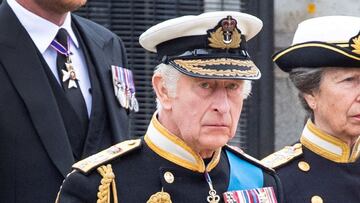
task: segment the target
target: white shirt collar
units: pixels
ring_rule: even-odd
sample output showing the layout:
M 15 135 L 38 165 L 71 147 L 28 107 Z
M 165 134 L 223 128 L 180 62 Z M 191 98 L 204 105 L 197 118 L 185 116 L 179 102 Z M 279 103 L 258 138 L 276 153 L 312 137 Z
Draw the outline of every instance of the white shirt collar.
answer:
M 7 0 L 9 5 L 21 23 L 27 31 L 38 49 L 43 54 L 50 44 L 55 37 L 59 29 L 62 28 L 66 29 L 71 39 L 77 48 L 80 46 L 71 26 L 71 15 L 69 11 L 67 14 L 65 20 L 62 26 L 59 26 L 31 12 L 22 6 L 15 0 Z

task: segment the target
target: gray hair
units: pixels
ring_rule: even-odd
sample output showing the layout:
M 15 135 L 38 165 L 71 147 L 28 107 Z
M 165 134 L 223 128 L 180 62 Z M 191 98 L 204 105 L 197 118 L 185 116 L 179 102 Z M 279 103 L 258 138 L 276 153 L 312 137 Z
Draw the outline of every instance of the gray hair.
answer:
M 301 103 L 307 114 L 305 119 L 306 121 L 309 117 L 310 118 L 314 121 L 314 115 L 313 111 L 309 106 L 304 97 L 304 94 L 311 94 L 319 90 L 322 78 L 325 68 L 309 68 L 301 67 L 303 68 L 299 68 L 291 69 L 293 70 L 289 73 L 289 77 L 295 86 L 299 91 L 298 96 Z
M 161 75 L 164 81 L 164 84 L 163 84 L 168 91 L 170 97 L 174 97 L 176 96 L 176 92 L 177 82 L 179 80 L 180 76 L 181 73 L 170 65 L 162 63 L 158 65 L 157 65 L 154 72 L 154 75 Z M 160 102 L 157 97 L 156 99 L 157 109 L 160 110 L 161 110 L 162 107 Z
M 169 96 L 174 97 L 176 96 L 176 92 L 177 82 L 179 80 L 180 76 L 181 73 L 170 65 L 162 63 L 155 67 L 154 75 L 157 74 L 161 75 L 164 80 L 164 85 L 167 90 L 168 90 Z M 243 94 L 245 100 L 251 93 L 252 85 L 251 81 L 247 80 L 246 79 L 243 88 Z M 159 110 L 161 110 L 161 104 L 158 99 L 159 98 L 156 98 L 157 108 Z

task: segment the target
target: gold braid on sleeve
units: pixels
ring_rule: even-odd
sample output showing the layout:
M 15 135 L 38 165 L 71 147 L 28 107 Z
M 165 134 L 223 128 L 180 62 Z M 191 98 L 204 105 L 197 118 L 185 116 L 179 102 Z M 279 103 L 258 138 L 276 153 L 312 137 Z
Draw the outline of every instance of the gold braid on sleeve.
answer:
M 59 203 L 60 201 L 60 193 L 62 192 L 62 188 L 65 181 L 65 179 L 64 179 L 61 186 L 60 187 L 59 192 L 58 190 L 57 196 L 55 202 L 55 203 Z M 73 173 L 77 171 L 73 170 L 68 174 L 67 173 L 66 178 L 72 174 Z
M 97 170 L 101 175 L 102 176 L 101 183 L 98 190 L 97 197 L 98 198 L 97 203 L 110 203 L 111 198 L 110 197 L 111 193 L 110 184 L 111 184 L 113 196 L 113 201 L 114 203 L 118 203 L 117 193 L 115 181 L 115 175 L 110 164 L 106 165 L 105 167 L 105 165 L 98 167 Z

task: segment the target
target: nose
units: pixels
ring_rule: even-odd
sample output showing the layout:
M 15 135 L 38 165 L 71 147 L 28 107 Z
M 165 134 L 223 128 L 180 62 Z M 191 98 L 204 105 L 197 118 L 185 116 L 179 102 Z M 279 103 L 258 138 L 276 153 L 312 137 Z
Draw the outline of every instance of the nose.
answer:
M 223 114 L 229 112 L 230 110 L 230 103 L 229 98 L 227 94 L 227 92 L 225 88 L 218 88 L 214 93 L 212 106 L 214 111 L 216 111 Z
M 360 93 L 359 93 L 356 98 L 356 101 L 359 102 L 360 102 Z

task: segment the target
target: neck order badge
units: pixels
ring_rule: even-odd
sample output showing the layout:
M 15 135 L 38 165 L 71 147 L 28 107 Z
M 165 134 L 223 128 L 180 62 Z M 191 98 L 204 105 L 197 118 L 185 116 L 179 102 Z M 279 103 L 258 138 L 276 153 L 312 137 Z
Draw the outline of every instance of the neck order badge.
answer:
M 64 29 L 60 29 L 56 38 L 51 43 L 51 47 L 52 47 L 56 50 L 58 54 L 64 55 L 66 59 L 65 64 L 66 70 L 62 69 L 61 70 L 61 74 L 58 76 L 62 75 L 62 82 L 65 82 L 69 80 L 68 88 L 77 88 L 76 80 L 77 81 L 78 80 L 76 77 L 76 73 L 71 60 L 70 56 L 72 53 L 70 52 L 70 48 L 69 37 Z

